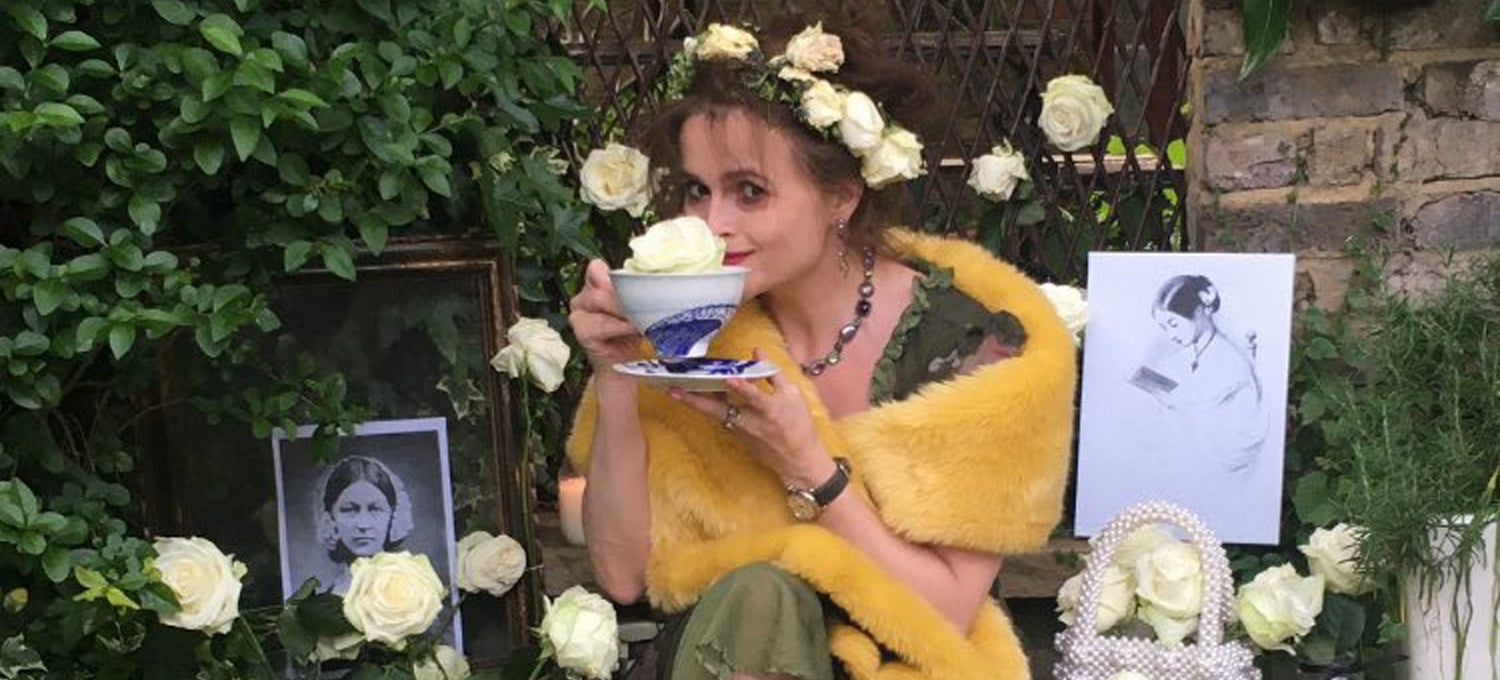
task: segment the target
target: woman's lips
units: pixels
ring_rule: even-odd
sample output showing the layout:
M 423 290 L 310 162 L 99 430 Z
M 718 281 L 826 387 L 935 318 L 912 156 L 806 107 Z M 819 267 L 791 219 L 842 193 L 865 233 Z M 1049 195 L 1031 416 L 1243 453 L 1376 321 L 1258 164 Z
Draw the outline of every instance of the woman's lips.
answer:
M 723 258 L 722 263 L 725 266 L 732 266 L 737 265 L 749 257 L 751 253 L 750 251 L 745 251 L 743 252 L 738 252 L 726 253 Z

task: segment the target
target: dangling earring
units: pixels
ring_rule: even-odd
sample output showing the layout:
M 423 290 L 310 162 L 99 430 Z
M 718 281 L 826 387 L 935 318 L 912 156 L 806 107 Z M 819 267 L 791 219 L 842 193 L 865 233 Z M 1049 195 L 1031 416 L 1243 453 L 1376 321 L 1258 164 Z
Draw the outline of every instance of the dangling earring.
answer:
M 839 240 L 838 261 L 838 266 L 842 277 L 847 278 L 849 273 L 850 267 L 848 259 L 847 234 L 848 221 L 843 218 L 836 219 L 836 232 Z

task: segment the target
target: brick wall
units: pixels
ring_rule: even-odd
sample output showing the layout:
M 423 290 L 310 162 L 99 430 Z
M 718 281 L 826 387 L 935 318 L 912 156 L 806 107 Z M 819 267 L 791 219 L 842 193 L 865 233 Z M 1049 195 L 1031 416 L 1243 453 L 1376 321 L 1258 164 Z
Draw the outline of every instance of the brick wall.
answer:
M 1325 305 L 1338 301 L 1349 266 L 1342 253 L 1347 238 L 1362 234 L 1392 247 L 1391 280 L 1411 290 L 1434 285 L 1443 270 L 1483 249 L 1500 247 L 1500 27 L 1482 19 L 1489 0 L 1434 0 L 1399 11 L 1379 12 L 1380 0 L 1294 0 L 1295 19 L 1282 52 L 1247 80 L 1236 80 L 1243 46 L 1237 0 L 1189 0 L 1188 38 L 1194 61 L 1190 84 L 1194 123 L 1189 139 L 1189 229 L 1205 250 L 1299 253 L 1299 295 Z

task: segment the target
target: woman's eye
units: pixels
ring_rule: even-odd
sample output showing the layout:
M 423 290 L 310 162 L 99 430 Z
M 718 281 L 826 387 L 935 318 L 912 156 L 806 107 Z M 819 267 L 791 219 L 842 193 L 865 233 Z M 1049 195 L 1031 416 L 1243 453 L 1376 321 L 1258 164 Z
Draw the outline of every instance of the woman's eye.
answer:
M 756 200 L 763 196 L 765 192 L 763 188 L 753 183 L 745 182 L 740 185 L 740 190 L 741 198 L 745 200 Z
M 687 200 L 694 201 L 702 199 L 708 195 L 707 187 L 700 183 L 696 182 L 687 182 L 685 186 L 685 196 Z

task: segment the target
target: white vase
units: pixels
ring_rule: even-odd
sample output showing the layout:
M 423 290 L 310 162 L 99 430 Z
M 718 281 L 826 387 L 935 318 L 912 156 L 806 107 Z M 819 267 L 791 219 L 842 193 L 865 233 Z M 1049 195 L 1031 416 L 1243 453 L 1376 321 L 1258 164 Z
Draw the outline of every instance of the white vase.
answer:
M 1490 521 L 1484 532 L 1484 544 L 1478 548 L 1467 575 L 1450 576 L 1424 592 L 1420 579 L 1408 578 L 1403 595 L 1407 619 L 1407 679 L 1419 680 L 1500 680 L 1500 646 L 1492 642 L 1492 634 L 1500 633 L 1500 610 L 1497 606 L 1497 576 L 1500 572 L 1496 522 Z M 1451 551 L 1454 541 L 1448 530 L 1434 530 L 1434 546 Z

